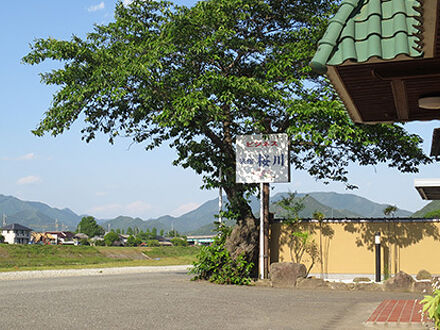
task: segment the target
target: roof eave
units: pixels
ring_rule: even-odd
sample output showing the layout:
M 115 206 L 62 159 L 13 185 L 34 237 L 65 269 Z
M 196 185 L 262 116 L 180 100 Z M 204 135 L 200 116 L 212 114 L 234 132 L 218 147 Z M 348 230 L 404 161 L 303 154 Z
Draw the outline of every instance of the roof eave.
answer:
M 351 119 L 356 123 L 363 123 L 362 117 L 359 111 L 355 105 L 346 88 L 344 83 L 339 75 L 339 74 L 334 66 L 327 66 L 327 76 L 334 87 L 337 93 L 340 97 L 346 108 Z

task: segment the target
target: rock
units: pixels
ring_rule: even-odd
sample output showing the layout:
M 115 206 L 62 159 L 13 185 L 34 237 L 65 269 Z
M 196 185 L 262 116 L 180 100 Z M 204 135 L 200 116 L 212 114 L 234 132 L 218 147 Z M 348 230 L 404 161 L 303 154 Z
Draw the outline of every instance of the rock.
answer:
M 270 277 L 272 284 L 272 286 L 277 287 L 290 287 L 294 288 L 297 282 L 297 279 L 306 277 L 307 270 L 304 264 L 292 263 L 272 263 L 270 269 Z
M 398 273 L 393 277 L 389 279 L 384 282 L 384 287 L 385 291 L 393 291 L 408 292 L 412 290 L 412 287 L 415 280 L 412 278 L 413 277 L 402 271 Z
M 429 281 L 422 281 L 418 282 L 415 282 L 413 283 L 412 292 L 420 293 L 425 294 L 432 294 L 433 290 L 432 283 Z
M 355 290 L 362 291 L 383 291 L 383 287 L 381 284 L 375 283 L 356 283 L 354 287 Z
M 362 282 L 371 282 L 370 278 L 364 277 L 357 277 L 353 279 L 354 284 L 355 283 Z
M 416 278 L 418 280 L 431 280 L 432 278 L 432 274 L 428 271 L 424 269 L 422 269 L 417 273 Z
M 322 279 L 314 278 L 299 278 L 297 282 L 296 287 L 302 289 L 331 289 L 331 287 L 329 283 Z
M 354 289 L 354 285 L 353 283 L 335 282 L 328 282 L 331 289 L 345 291 L 350 291 Z

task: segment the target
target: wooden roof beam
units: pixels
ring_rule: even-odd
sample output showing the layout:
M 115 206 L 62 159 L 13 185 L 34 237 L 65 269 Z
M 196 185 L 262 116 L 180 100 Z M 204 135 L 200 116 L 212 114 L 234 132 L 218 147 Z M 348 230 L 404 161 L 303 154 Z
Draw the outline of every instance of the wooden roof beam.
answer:
M 404 80 L 396 79 L 391 81 L 391 85 L 393 94 L 394 102 L 396 109 L 397 113 L 397 117 L 399 121 L 407 121 L 409 118 L 409 110 L 406 91 L 405 84 Z

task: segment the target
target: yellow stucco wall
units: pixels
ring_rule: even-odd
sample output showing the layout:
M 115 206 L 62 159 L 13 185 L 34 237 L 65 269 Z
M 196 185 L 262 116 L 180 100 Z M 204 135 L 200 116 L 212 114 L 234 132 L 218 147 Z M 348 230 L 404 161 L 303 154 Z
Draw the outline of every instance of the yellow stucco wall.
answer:
M 322 263 L 323 273 L 330 274 L 374 274 L 375 270 L 374 235 L 377 231 L 381 233 L 381 261 L 382 273 L 387 272 L 391 275 L 401 270 L 414 275 L 421 269 L 425 269 L 434 274 L 440 274 L 440 222 L 389 222 L 323 222 L 321 228 L 318 222 L 300 224 L 303 230 L 310 233 L 310 242 L 314 242 L 314 250 L 310 253 L 304 253 L 301 261 L 308 267 L 312 265 L 312 259 L 311 254 L 315 255 L 314 264 L 311 269 L 311 273 L 321 273 L 320 251 L 322 248 Z M 294 248 L 292 236 L 293 228 L 281 223 L 272 223 L 271 228 L 270 251 L 271 262 L 288 262 L 295 261 L 295 251 L 300 250 Z

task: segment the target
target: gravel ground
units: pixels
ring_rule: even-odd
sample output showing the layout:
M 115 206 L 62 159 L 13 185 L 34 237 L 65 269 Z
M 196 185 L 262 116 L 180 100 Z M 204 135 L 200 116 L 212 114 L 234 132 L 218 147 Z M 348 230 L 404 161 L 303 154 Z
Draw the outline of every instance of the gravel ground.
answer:
M 105 275 L 128 274 L 150 273 L 167 272 L 186 272 L 192 266 L 188 265 L 180 265 L 176 266 L 147 266 L 125 267 L 103 268 L 75 269 L 47 270 L 7 272 L 0 273 L 0 280 L 20 280 L 25 279 L 48 278 L 66 277 L 85 276 L 100 276 Z
M 165 267 L 151 267 L 156 271 L 133 274 L 117 274 L 101 276 L 78 276 L 0 281 L 1 298 L 0 303 L 1 316 L 0 329 L 16 330 L 27 329 L 40 330 L 114 329 L 206 330 L 269 330 L 355 330 L 364 328 L 363 323 L 383 299 L 420 299 L 420 295 L 404 293 L 296 290 L 255 286 L 251 287 L 216 285 L 203 281 L 190 281 L 190 277 L 183 271 L 163 271 Z

